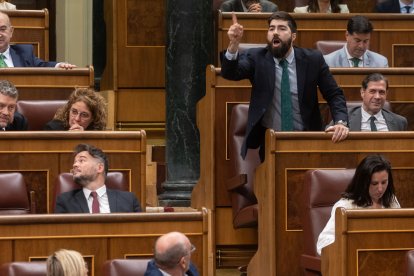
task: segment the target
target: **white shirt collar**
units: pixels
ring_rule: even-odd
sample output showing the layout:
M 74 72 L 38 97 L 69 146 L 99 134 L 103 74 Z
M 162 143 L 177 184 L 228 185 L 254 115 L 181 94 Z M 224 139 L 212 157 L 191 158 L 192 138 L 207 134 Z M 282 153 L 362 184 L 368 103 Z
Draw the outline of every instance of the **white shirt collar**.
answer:
M 8 67 L 14 67 L 10 53 L 10 46 L 1 54 L 3 54 L 5 58 L 4 60 Z
M 285 58 L 289 65 L 290 64 L 293 62 L 294 58 L 294 47 L 292 47 L 292 50 L 289 55 Z M 278 59 L 274 57 L 274 59 L 277 65 L 278 63 L 279 65 L 279 63 L 281 59 Z
M 106 185 L 103 185 L 103 186 L 97 189 L 96 191 L 99 197 L 102 197 L 106 192 Z M 87 200 L 89 198 L 92 191 L 93 190 L 86 189 L 88 188 L 83 188 L 83 192 Z
M 346 55 L 349 63 L 352 68 L 353 66 L 353 64 L 351 60 L 353 57 L 349 54 L 346 43 L 344 47 L 345 49 Z M 363 67 L 364 62 L 364 58 L 365 52 L 364 53 L 359 59 L 363 62 L 359 64 L 361 65 L 361 64 L 363 65 L 358 67 Z
M 413 7 L 414 3 L 414 2 L 410 4 L 406 4 L 401 1 L 399 1 L 400 6 L 400 10 L 404 12 L 405 14 L 406 10 L 404 7 L 406 6 L 410 6 L 411 8 L 411 12 L 409 13 L 414 13 Z
M 384 119 L 381 111 L 373 115 L 372 115 L 365 111 L 363 107 L 361 105 L 361 112 L 362 118 L 362 122 L 369 122 L 371 116 L 374 116 L 377 120 L 378 121 L 382 121 Z

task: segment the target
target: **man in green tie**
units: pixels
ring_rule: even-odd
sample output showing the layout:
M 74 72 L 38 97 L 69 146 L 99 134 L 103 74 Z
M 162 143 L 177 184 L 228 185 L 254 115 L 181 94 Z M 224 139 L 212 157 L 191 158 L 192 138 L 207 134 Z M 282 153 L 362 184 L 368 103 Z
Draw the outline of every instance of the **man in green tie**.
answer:
M 230 42 L 222 62 L 221 74 L 225 78 L 233 80 L 249 79 L 252 84 L 252 88 L 248 120 L 245 137 L 242 147 L 241 154 L 245 158 L 248 148 L 260 148 L 260 155 L 263 161 L 264 153 L 264 134 L 266 129 L 270 128 L 279 131 L 322 131 L 323 127 L 318 102 L 318 87 L 330 107 L 335 124 L 326 130 L 333 132 L 332 141 L 337 142 L 344 140 L 348 135 L 346 102 L 342 90 L 337 84 L 324 60 L 320 51 L 293 47 L 293 43 L 297 35 L 296 21 L 286 12 L 274 12 L 268 20 L 267 47 L 253 48 L 239 54 L 239 44 L 243 35 L 243 26 L 238 23 L 235 14 L 233 14 L 233 22 L 228 31 L 228 35 Z
M 71 69 L 77 66 L 64 62 L 59 63 L 52 61 L 44 61 L 36 57 L 33 53 L 33 46 L 28 44 L 20 44 L 10 45 L 10 41 L 13 35 L 13 31 L 14 29 L 7 14 L 0 11 L 0 68 L 9 67 L 53 67 L 67 69 Z
M 346 40 L 346 44 L 342 48 L 324 56 L 326 63 L 331 67 L 388 67 L 388 62 L 387 58 L 379 54 L 369 50 L 369 46 L 372 32 L 373 32 L 373 27 L 369 19 L 363 16 L 358 15 L 348 19 L 347 30 L 345 34 Z
M 10 131 L 27 130 L 28 124 L 26 118 L 21 114 L 16 111 L 16 107 L 18 98 L 18 92 L 15 86 L 10 82 L 6 80 L 0 80 L 0 131 Z

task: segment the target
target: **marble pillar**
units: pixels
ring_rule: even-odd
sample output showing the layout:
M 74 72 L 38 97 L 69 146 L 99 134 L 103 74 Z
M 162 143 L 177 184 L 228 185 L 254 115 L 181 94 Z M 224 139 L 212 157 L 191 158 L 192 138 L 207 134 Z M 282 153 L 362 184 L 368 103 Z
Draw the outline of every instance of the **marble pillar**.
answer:
M 207 64 L 212 63 L 213 49 L 213 23 L 212 0 L 166 0 L 166 32 L 167 36 L 166 47 L 166 154 L 167 178 L 163 186 L 164 192 L 159 196 L 160 206 L 190 206 L 191 190 L 198 180 L 200 171 L 199 134 L 196 123 L 196 103 L 205 93 L 205 72 Z

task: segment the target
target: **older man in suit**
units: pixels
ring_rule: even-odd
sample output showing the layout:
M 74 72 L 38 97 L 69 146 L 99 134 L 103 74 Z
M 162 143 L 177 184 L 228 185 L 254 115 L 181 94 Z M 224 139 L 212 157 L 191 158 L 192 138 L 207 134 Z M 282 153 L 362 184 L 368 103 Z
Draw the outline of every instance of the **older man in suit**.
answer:
M 362 82 L 362 86 L 360 91 L 362 100 L 362 105 L 360 106 L 354 107 L 349 110 L 349 123 L 351 131 L 403 131 L 407 130 L 407 119 L 404 117 L 383 108 L 386 101 L 386 97 L 388 92 L 388 81 L 381 73 L 372 73 L 365 77 Z
M 331 67 L 388 67 L 388 62 L 387 58 L 377 53 L 368 50 L 372 31 L 373 31 L 373 27 L 370 21 L 366 17 L 358 15 L 349 19 L 347 26 L 347 30 L 345 34 L 346 38 L 346 43 L 343 48 L 324 56 L 326 63 Z
M 0 68 L 9 67 L 54 67 L 66 69 L 71 69 L 77 66 L 64 62 L 50 62 L 44 61 L 36 57 L 33 53 L 33 45 L 10 45 L 10 41 L 12 37 L 14 29 L 7 14 L 0 11 Z
M 414 13 L 414 0 L 387 0 L 383 1 L 379 1 L 375 8 L 375 12 L 382 13 Z
M 0 131 L 14 131 L 27 130 L 28 126 L 27 119 L 23 115 L 16 111 L 16 107 L 18 98 L 18 91 L 14 85 L 10 82 L 6 80 L 0 80 Z
M 274 12 L 278 10 L 278 6 L 272 2 L 271 2 L 267 0 L 227 0 L 222 3 L 220 7 L 220 10 L 224 12 L 233 12 L 231 11 L 238 12 Z
M 106 156 L 102 150 L 91 145 L 83 144 L 79 144 L 75 149 L 75 155 L 72 172 L 74 182 L 82 186 L 82 189 L 78 189 L 64 193 L 58 196 L 56 202 L 55 213 L 108 213 L 131 212 L 140 212 L 140 206 L 138 201 L 133 193 L 129 192 L 108 189 L 105 185 L 105 180 L 108 169 L 108 161 Z
M 255 48 L 239 53 L 238 49 L 243 33 L 243 26 L 237 23 L 237 18 L 233 13 L 233 24 L 229 29 L 228 34 L 230 42 L 222 62 L 221 74 L 225 78 L 233 80 L 249 79 L 252 84 L 252 89 L 246 131 L 241 153 L 244 159 L 248 148 L 260 148 L 259 153 L 263 161 L 264 155 L 264 135 L 267 127 L 278 131 L 322 131 L 322 121 L 318 101 L 318 87 L 330 107 L 335 123 L 326 131 L 334 131 L 332 142 L 338 142 L 346 138 L 348 134 L 347 123 L 348 119 L 345 100 L 342 89 L 338 86 L 324 60 L 320 51 L 293 47 L 293 42 L 296 38 L 296 23 L 289 13 L 280 11 L 272 14 L 268 20 L 269 26 L 267 36 L 268 46 L 264 48 Z

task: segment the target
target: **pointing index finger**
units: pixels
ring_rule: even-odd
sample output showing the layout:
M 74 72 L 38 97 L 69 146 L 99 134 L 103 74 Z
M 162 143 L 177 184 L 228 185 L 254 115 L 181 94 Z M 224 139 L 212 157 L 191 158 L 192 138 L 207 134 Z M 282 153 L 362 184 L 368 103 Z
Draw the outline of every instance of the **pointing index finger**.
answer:
M 233 11 L 232 16 L 232 18 L 233 24 L 237 24 L 237 22 L 238 24 L 236 15 Z

